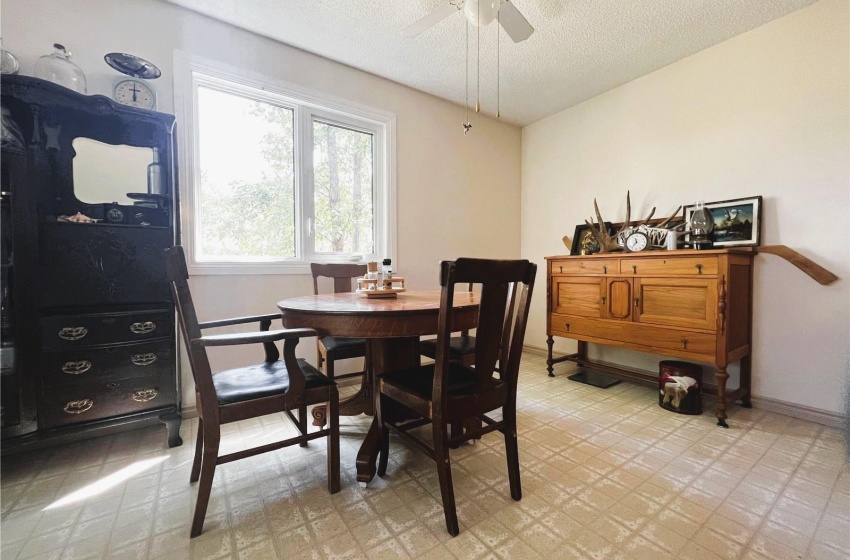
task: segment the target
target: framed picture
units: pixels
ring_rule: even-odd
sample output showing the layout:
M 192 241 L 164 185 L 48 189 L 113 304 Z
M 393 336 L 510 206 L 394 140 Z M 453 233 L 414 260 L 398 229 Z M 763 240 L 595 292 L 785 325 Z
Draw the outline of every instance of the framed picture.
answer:
M 575 232 L 573 237 L 570 255 L 585 255 L 599 253 L 600 247 L 587 224 L 581 224 L 576 226 Z M 611 222 L 604 222 L 604 225 L 610 234 L 611 231 Z
M 758 246 L 760 242 L 762 196 L 706 203 L 705 207 L 709 210 L 714 220 L 715 228 L 713 232 L 714 246 L 719 247 Z M 683 206 L 683 214 L 685 222 L 689 223 L 695 207 L 694 205 Z

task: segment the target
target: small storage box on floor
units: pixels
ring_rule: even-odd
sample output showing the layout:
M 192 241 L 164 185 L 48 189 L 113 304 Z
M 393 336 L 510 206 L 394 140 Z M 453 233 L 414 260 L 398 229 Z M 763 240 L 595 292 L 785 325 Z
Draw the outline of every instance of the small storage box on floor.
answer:
M 659 362 L 659 405 L 663 408 L 677 413 L 693 415 L 698 415 L 702 413 L 702 400 L 701 396 L 703 368 L 698 365 L 685 362 L 668 360 Z

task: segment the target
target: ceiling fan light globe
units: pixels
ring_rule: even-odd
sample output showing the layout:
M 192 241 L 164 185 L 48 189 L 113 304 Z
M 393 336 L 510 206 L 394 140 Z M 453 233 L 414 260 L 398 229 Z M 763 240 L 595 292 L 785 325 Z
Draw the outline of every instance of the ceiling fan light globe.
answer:
M 464 7 L 464 13 L 468 21 L 474 25 L 479 27 L 483 27 L 489 24 L 495 20 L 498 14 L 501 0 L 466 0 Z

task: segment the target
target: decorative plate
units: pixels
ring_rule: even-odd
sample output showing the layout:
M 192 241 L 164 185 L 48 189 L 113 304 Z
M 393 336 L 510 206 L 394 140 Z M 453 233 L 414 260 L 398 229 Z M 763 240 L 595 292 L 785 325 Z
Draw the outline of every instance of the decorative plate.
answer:
M 105 62 L 114 69 L 122 73 L 136 78 L 147 79 L 154 79 L 161 76 L 161 71 L 157 66 L 150 62 L 137 56 L 125 53 L 119 53 L 109 53 L 104 56 Z

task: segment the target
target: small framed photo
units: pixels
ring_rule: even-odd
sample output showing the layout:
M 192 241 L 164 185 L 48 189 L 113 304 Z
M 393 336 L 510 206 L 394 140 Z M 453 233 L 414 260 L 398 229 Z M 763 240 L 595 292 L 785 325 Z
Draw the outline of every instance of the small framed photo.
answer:
M 706 203 L 705 207 L 709 210 L 714 220 L 713 245 L 718 248 L 727 247 L 758 246 L 760 242 L 762 196 Z M 689 225 L 695 206 L 688 205 L 683 207 L 683 215 L 685 223 Z
M 599 253 L 600 247 L 592 233 L 590 227 L 586 224 L 581 224 L 576 226 L 575 232 L 572 240 L 571 255 L 585 255 Z M 611 222 L 604 222 L 604 226 L 610 234 L 612 227 Z

